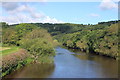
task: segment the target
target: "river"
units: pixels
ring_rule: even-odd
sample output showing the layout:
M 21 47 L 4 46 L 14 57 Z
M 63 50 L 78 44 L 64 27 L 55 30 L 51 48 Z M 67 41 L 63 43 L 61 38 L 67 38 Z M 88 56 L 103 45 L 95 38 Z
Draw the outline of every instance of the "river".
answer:
M 31 64 L 24 67 L 18 70 L 11 73 L 11 74 L 5 77 L 10 78 L 117 78 L 118 76 L 118 65 L 116 60 L 110 58 L 97 55 L 93 54 L 87 54 L 83 52 L 77 51 L 74 52 L 70 50 L 64 48 L 58 47 L 56 49 L 56 54 L 57 54 L 54 59 L 55 60 L 54 64 Z

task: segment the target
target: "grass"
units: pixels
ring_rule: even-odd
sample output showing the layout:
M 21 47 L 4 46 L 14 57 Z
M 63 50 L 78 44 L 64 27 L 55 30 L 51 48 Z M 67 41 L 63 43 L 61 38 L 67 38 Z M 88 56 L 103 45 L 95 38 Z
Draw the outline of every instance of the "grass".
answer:
M 11 48 L 9 47 L 0 47 L 0 51 L 6 50 Z
M 9 48 L 1 51 L 0 50 L 0 55 L 1 53 L 3 57 L 4 56 L 12 53 L 18 52 L 17 51 L 21 49 L 18 47 L 8 47 L 10 48 L 6 47 Z M 5 47 L 4 46 L 4 48 L 5 48 Z

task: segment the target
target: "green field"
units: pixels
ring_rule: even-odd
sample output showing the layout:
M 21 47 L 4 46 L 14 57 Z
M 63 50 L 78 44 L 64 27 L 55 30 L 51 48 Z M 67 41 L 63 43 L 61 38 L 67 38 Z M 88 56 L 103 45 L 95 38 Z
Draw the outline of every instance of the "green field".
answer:
M 4 55 L 3 56 L 13 53 L 17 52 L 20 48 L 18 47 L 8 47 L 10 48 L 0 51 L 0 54 Z M 4 46 L 4 48 L 5 48 L 5 47 Z

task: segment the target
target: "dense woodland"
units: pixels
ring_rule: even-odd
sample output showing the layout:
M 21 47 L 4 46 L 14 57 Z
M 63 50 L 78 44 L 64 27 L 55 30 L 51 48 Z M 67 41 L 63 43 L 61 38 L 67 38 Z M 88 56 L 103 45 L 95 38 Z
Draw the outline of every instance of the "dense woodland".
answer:
M 26 49 L 36 57 L 39 55 L 55 55 L 54 50 L 55 45 L 52 45 L 57 43 L 57 41 L 63 45 L 69 48 L 75 49 L 79 49 L 88 53 L 94 53 L 111 57 L 116 58 L 118 57 L 118 43 L 119 45 L 118 38 L 118 24 L 120 21 L 111 21 L 107 22 L 99 22 L 99 23 L 94 25 L 90 24 L 84 25 L 86 24 L 79 24 L 65 23 L 61 24 L 39 23 L 24 23 L 12 25 L 8 25 L 7 23 L 3 22 L 1 22 L 3 31 L 2 32 L 2 38 L 3 46 L 8 46 L 13 45 L 20 46 L 25 49 Z

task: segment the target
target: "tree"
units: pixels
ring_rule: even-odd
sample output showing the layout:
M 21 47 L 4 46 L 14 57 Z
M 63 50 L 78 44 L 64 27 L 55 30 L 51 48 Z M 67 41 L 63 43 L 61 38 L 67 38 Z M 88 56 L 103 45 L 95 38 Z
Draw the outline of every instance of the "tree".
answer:
M 16 25 L 17 36 L 18 34 L 19 40 L 24 36 L 22 35 L 24 35 L 30 32 L 35 28 L 36 28 L 38 27 L 32 24 L 22 23 L 18 25 Z
M 16 45 L 17 41 L 16 31 L 14 29 L 8 28 L 9 29 L 5 29 L 3 30 L 2 39 L 3 44 L 7 44 L 12 45 L 10 44 L 15 45 Z
M 53 42 L 53 40 L 49 33 L 45 30 L 43 29 L 38 28 L 36 29 L 35 29 L 31 32 L 25 35 L 22 39 L 21 41 L 20 39 L 20 45 L 24 48 L 28 50 L 34 57 L 36 60 L 37 60 L 39 56 L 45 55 L 50 56 L 54 56 L 55 54 Z

